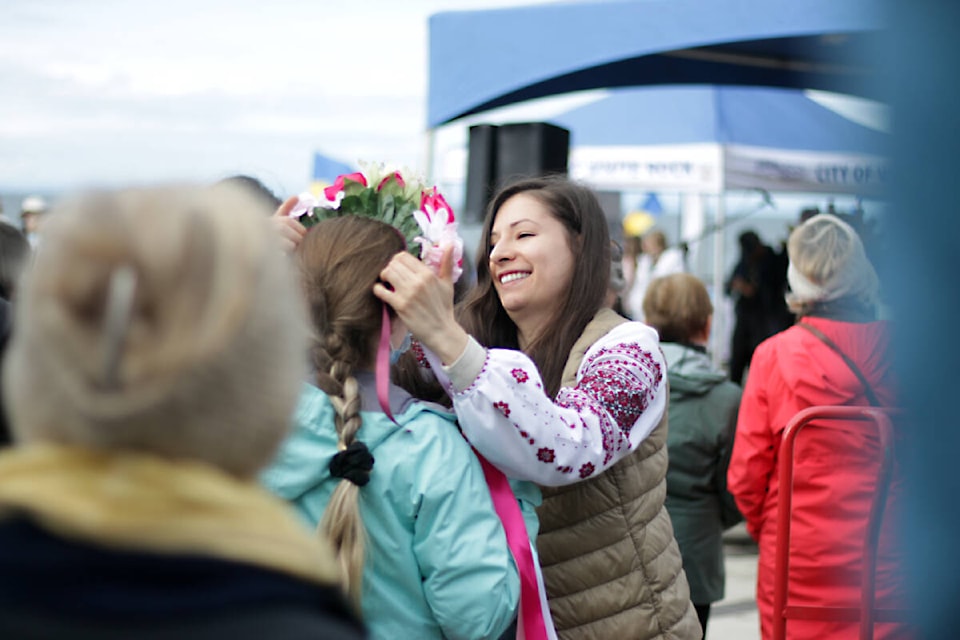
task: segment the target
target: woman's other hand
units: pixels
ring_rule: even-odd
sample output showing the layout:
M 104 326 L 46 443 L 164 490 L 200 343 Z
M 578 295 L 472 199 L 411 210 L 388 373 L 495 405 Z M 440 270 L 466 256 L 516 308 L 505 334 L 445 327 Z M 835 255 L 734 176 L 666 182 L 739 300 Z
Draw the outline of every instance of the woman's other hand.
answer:
M 292 253 L 296 250 L 307 230 L 298 220 L 289 216 L 290 211 L 298 204 L 298 196 L 292 196 L 284 202 L 281 205 L 271 217 L 269 221 L 278 234 L 285 252 Z

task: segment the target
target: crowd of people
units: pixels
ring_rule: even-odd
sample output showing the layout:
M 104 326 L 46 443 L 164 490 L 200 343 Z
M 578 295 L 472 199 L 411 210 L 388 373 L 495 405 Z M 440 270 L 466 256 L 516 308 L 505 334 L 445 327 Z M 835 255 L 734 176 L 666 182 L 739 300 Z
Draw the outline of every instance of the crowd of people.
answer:
M 757 598 L 763 638 L 772 637 L 779 439 L 789 418 L 808 406 L 897 406 L 885 323 L 878 319 L 878 280 L 855 230 L 832 214 L 815 215 L 794 229 L 783 255 L 744 233 L 742 257 L 727 286 L 738 302 L 733 359 L 724 371 L 708 355 L 714 306 L 706 288 L 656 228 L 624 258 L 593 190 L 563 177 L 523 179 L 505 186 L 489 202 L 471 274 L 453 210 L 439 191 L 412 176 L 371 166 L 316 193 L 279 199 L 252 177 L 234 176 L 212 185 L 98 192 L 64 200 L 47 213 L 44 202 L 26 201 L 22 229 L 0 222 L 0 339 L 4 345 L 2 399 L 11 442 L 0 458 L 0 638 L 468 638 L 697 640 L 705 638 L 712 604 L 724 597 L 723 531 L 743 520 L 760 549 Z M 807 437 L 797 469 L 790 598 L 824 606 L 856 606 L 864 551 L 861 533 L 876 489 L 877 439 L 835 423 Z M 878 601 L 890 609 L 904 606 L 893 520 L 904 489 L 895 475 L 879 552 Z M 857 638 L 857 623 L 789 622 L 788 637 Z M 910 638 L 904 627 L 878 622 L 877 637 Z

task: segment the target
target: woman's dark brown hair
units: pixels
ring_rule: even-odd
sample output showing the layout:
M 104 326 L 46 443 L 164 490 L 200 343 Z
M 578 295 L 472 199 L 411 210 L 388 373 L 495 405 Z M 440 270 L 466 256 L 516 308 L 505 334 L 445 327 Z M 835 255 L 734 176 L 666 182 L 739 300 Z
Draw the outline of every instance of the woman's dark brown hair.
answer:
M 494 221 L 499 210 L 510 198 L 521 193 L 533 197 L 543 204 L 567 229 L 569 246 L 573 254 L 575 266 L 567 295 L 545 329 L 524 349 L 537 366 L 548 394 L 552 397 L 559 391 L 563 369 L 574 344 L 590 321 L 601 307 L 609 284 L 610 260 L 610 244 L 608 227 L 603 211 L 593 190 L 560 177 L 547 177 L 523 180 L 507 186 L 492 199 L 484 221 L 480 247 L 477 253 L 477 283 L 458 310 L 458 318 L 463 327 L 484 346 L 519 349 L 517 328 L 504 309 L 494 286 L 489 267 L 490 241 Z

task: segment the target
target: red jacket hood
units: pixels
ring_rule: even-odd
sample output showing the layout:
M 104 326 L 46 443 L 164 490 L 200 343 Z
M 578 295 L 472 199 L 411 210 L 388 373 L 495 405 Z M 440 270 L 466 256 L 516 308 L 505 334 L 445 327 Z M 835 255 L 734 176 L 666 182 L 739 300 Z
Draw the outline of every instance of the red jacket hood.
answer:
M 780 340 L 777 362 L 781 374 L 800 402 L 809 405 L 832 405 L 850 403 L 864 396 L 863 385 L 843 359 L 817 337 L 802 327 L 792 327 L 776 338 Z M 882 404 L 888 406 L 896 406 L 892 378 L 892 364 L 889 349 L 888 327 L 886 322 L 852 323 L 807 316 L 802 321 L 814 326 L 825 334 L 856 364 L 871 386 Z

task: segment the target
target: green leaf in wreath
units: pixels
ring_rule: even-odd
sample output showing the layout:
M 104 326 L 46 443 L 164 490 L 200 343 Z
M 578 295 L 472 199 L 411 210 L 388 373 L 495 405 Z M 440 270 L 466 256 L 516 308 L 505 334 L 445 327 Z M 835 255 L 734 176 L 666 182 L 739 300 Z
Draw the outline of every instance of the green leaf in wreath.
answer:
M 363 194 L 345 196 L 341 201 L 339 209 L 341 215 L 348 214 L 358 214 L 362 213 L 364 208 L 363 199 Z

